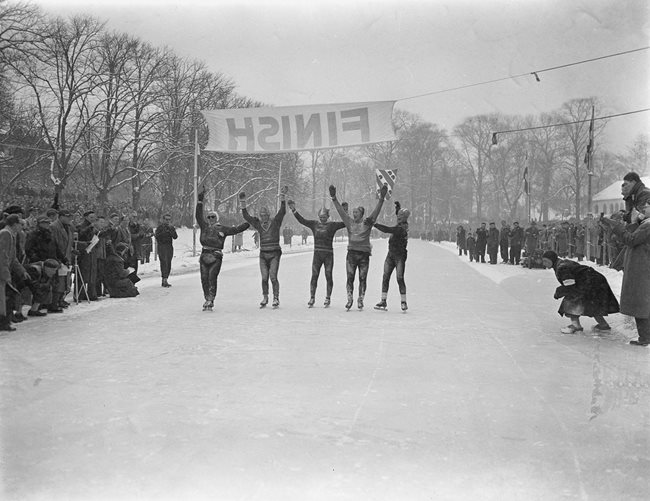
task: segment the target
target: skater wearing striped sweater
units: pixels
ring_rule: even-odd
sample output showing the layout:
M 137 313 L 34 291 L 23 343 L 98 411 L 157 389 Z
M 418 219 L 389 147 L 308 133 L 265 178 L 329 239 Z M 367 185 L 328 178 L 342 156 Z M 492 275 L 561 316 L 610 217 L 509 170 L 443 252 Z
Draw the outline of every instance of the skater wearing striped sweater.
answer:
M 315 295 L 321 267 L 324 267 L 327 286 L 326 287 L 326 297 L 324 303 L 325 308 L 330 305 L 333 286 L 332 269 L 333 271 L 333 239 L 337 231 L 345 227 L 344 222 L 336 222 L 328 221 L 329 217 L 329 209 L 323 208 L 318 212 L 319 220 L 305 220 L 295 208 L 295 202 L 289 199 L 288 204 L 290 209 L 298 222 L 312 230 L 314 238 L 314 251 L 312 263 L 312 273 L 310 285 L 310 299 L 308 303 L 308 307 L 312 307 L 315 302 Z
M 202 251 L 199 259 L 201 280 L 205 301 L 203 310 L 212 310 L 216 294 L 218 277 L 222 264 L 224 243 L 227 236 L 238 234 L 250 227 L 249 223 L 243 223 L 238 226 L 229 227 L 220 225 L 217 212 L 213 211 L 207 213 L 207 222 L 204 213 L 203 202 L 206 188 L 202 187 L 198 195 L 198 201 L 195 213 L 196 221 L 200 228 L 200 242 L 202 246 Z
M 390 278 L 395 269 L 401 300 L 401 309 L 404 311 L 408 310 L 406 298 L 406 287 L 404 277 L 407 254 L 408 232 L 408 218 L 411 212 L 407 209 L 402 209 L 400 202 L 396 201 L 395 206 L 397 221 L 397 225 L 390 227 L 375 222 L 374 227 L 385 233 L 390 233 L 388 245 L 388 253 L 385 259 L 382 286 L 381 300 L 375 307 L 375 309 L 386 309 Z
M 382 186 L 378 203 L 370 216 L 364 219 L 365 208 L 361 207 L 353 208 L 351 218 L 336 199 L 336 188 L 331 184 L 329 190 L 332 201 L 348 231 L 348 250 L 346 258 L 347 281 L 346 285 L 347 297 L 346 310 L 350 309 L 353 303 L 354 280 L 357 268 L 359 272 L 359 285 L 358 308 L 363 309 L 369 263 L 371 252 L 370 236 L 373 224 L 379 214 L 388 190 L 387 186 Z

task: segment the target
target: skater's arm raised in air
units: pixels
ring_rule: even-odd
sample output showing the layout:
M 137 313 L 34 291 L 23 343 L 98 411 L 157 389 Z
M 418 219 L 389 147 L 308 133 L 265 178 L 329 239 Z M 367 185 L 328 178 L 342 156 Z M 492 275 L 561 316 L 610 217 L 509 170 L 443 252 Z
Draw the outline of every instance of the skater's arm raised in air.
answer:
M 225 236 L 234 235 L 240 233 L 244 231 L 250 227 L 250 225 L 247 221 L 237 226 L 231 226 L 223 227 L 223 231 Z
M 246 196 L 244 192 L 239 192 L 239 201 L 242 212 L 242 215 L 247 222 L 253 227 L 259 231 L 260 229 L 259 219 L 256 217 L 250 215 L 247 210 L 246 203 Z
M 286 195 L 288 191 L 288 186 L 283 186 L 280 191 L 280 196 L 279 194 L 280 202 L 280 207 L 274 219 L 278 225 L 282 225 L 281 224 L 286 213 L 286 201 L 285 203 Z
M 314 226 L 317 222 L 314 220 L 307 220 L 297 211 L 295 207 L 295 203 L 293 200 L 289 200 L 287 203 L 294 216 L 299 223 L 313 230 Z
M 352 219 L 342 207 L 338 200 L 336 196 L 336 188 L 330 184 L 329 191 L 333 204 L 342 220 L 346 225 L 351 223 Z
M 195 211 L 195 217 L 198 225 L 202 229 L 206 224 L 203 213 L 203 202 L 205 194 L 205 188 L 206 187 L 202 186 L 198 194 L 198 200 Z

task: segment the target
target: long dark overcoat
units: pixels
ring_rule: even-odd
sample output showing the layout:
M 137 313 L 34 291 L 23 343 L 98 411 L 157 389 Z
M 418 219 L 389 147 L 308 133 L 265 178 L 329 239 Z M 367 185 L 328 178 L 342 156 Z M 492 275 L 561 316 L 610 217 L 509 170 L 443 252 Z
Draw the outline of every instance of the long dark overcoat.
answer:
M 637 226 L 631 224 L 626 230 L 622 224 L 614 226 L 613 230 L 626 246 L 625 250 L 622 286 L 621 291 L 621 313 L 638 318 L 650 318 L 650 218 Z
M 563 300 L 558 311 L 559 315 L 593 316 L 606 316 L 611 313 L 619 313 L 619 304 L 605 277 L 590 266 L 582 265 L 574 261 L 559 259 L 555 266 L 555 274 L 561 285 L 556 291 L 556 298 L 563 297 Z

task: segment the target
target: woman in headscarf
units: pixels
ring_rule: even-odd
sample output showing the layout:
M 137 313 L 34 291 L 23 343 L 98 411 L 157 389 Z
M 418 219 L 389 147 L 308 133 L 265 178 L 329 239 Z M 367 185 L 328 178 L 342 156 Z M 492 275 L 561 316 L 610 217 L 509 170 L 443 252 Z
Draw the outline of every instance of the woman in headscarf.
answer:
M 572 322 L 566 327 L 561 329 L 561 333 L 570 334 L 583 330 L 580 320 L 580 316 L 592 317 L 598 322 L 594 329 L 600 331 L 609 331 L 611 328 L 604 317 L 611 313 L 619 313 L 619 305 L 605 277 L 590 266 L 583 265 L 569 259 L 560 259 L 556 252 L 550 250 L 543 253 L 543 263 L 545 268 L 552 268 L 561 285 L 557 288 L 554 295 L 555 299 L 563 298 L 558 313 L 569 318 Z

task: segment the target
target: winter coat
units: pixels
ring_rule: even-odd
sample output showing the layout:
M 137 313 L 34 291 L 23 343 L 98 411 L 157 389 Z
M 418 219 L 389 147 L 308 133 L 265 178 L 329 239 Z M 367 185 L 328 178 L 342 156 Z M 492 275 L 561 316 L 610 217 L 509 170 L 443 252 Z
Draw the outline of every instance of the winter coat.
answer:
M 537 248 L 538 241 L 539 235 L 539 230 L 536 225 L 534 226 L 532 225 L 525 229 L 525 246 L 528 252 L 531 252 Z
M 172 240 L 177 239 L 178 237 L 175 227 L 170 224 L 163 222 L 156 229 L 154 234 L 158 245 L 172 245 Z
M 139 291 L 128 277 L 130 273 L 125 267 L 124 259 L 118 255 L 112 250 L 112 245 L 107 248 L 107 256 L 104 268 L 104 281 L 108 290 L 110 297 L 115 298 L 134 297 L 138 295 Z
M 239 225 L 230 227 L 219 224 L 211 225 L 204 219 L 203 212 L 203 205 L 201 200 L 197 203 L 195 215 L 197 222 L 200 228 L 200 242 L 203 247 L 222 252 L 226 237 L 232 235 L 245 231 L 250 226 L 247 222 Z
M 497 248 L 499 243 L 499 230 L 496 228 L 492 228 L 492 227 L 488 229 L 487 246 L 490 248 Z
M 16 249 L 16 238 L 9 228 L 6 227 L 0 230 L 0 282 L 11 282 L 11 271 L 20 276 L 24 275 L 24 270 L 17 258 Z
M 624 260 L 624 271 L 621 292 L 621 313 L 638 318 L 650 318 L 650 220 L 645 220 L 641 225 L 630 225 L 627 229 L 621 224 L 612 225 L 612 230 L 622 241 L 626 246 Z
M 513 227 L 510 233 L 511 237 L 510 243 L 511 247 L 521 247 L 523 242 L 524 236 L 523 228 L 519 227 Z
M 650 203 L 650 190 L 641 182 L 637 182 L 634 186 L 631 193 L 625 198 L 625 210 L 624 221 L 628 223 L 636 223 L 631 220 L 631 214 L 632 210 L 642 211 L 644 206 L 648 203 Z
M 25 250 L 28 262 L 32 263 L 33 262 L 44 261 L 48 259 L 55 259 L 59 261 L 63 260 L 65 254 L 58 252 L 56 243 L 52 237 L 51 229 L 38 227 L 28 233 L 25 246 Z
M 72 227 L 68 225 L 64 225 L 60 219 L 57 219 L 50 227 L 53 239 L 57 248 L 57 252 L 64 258 L 60 261 L 67 265 L 72 262 L 72 250 L 74 237 Z
M 556 290 L 554 298 L 564 298 L 557 312 L 561 315 L 605 316 L 619 311 L 619 305 L 605 277 L 590 266 L 583 265 L 571 260 L 558 259 L 554 268 L 556 276 L 561 285 Z

